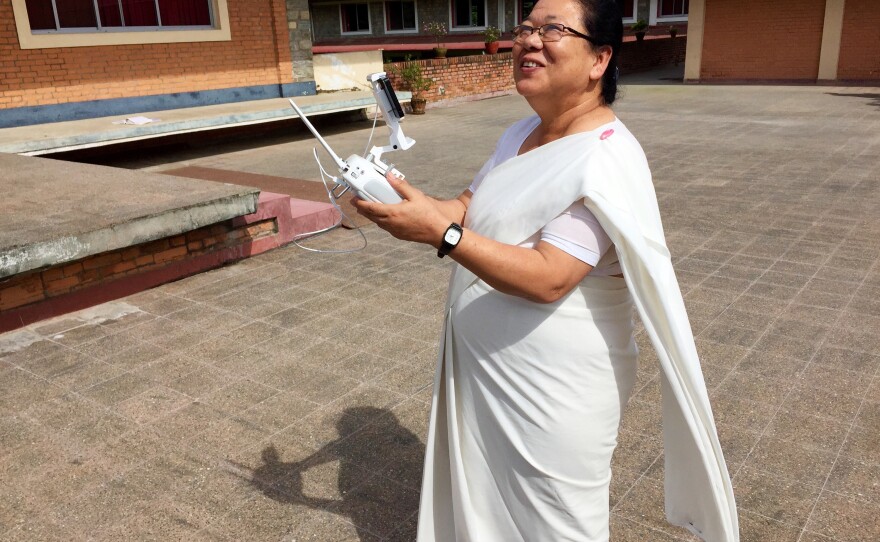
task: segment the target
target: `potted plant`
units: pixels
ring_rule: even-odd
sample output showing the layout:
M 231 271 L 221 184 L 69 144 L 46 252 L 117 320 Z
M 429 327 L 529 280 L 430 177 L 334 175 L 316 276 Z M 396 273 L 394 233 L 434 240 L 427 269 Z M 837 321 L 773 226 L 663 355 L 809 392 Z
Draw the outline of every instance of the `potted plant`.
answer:
M 630 26 L 630 30 L 635 34 L 637 41 L 643 41 L 647 30 L 648 29 L 648 25 L 646 21 L 640 18 L 637 22 Z
M 677 27 L 673 26 L 675 25 L 670 25 L 668 29 L 670 37 L 672 38 L 676 37 L 678 32 Z
M 424 23 L 423 27 L 423 31 L 433 36 L 437 44 L 437 46 L 433 49 L 437 58 L 445 58 L 447 50 L 443 45 L 442 41 L 448 32 L 445 23 L 434 21 L 429 21 Z
M 501 31 L 497 27 L 491 26 L 487 26 L 483 33 L 485 41 L 485 52 L 488 54 L 496 54 L 500 45 L 499 40 L 501 36 Z
M 392 72 L 400 78 L 411 92 L 412 96 L 410 104 L 412 109 L 412 114 L 424 114 L 427 101 L 423 94 L 431 88 L 433 81 L 429 78 L 424 76 L 420 63 L 411 60 L 411 56 L 407 55 L 406 59 L 401 66 L 393 68 Z

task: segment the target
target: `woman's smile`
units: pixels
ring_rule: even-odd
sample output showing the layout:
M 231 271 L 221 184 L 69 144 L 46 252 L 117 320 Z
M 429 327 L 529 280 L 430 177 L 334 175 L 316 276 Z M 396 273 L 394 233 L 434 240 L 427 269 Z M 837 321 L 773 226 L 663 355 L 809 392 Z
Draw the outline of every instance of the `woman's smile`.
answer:
M 543 63 L 533 59 L 528 59 L 520 61 L 520 71 L 524 74 L 528 75 L 533 73 L 545 67 Z

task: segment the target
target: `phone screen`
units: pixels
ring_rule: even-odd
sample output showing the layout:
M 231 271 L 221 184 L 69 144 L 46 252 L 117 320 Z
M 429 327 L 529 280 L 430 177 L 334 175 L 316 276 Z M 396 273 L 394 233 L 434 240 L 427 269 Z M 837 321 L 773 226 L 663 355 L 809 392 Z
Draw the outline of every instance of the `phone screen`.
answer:
M 377 81 L 384 94 L 385 94 L 393 110 L 393 112 L 397 117 L 399 119 L 404 117 L 404 112 L 391 85 L 390 80 L 386 77 L 380 77 Z

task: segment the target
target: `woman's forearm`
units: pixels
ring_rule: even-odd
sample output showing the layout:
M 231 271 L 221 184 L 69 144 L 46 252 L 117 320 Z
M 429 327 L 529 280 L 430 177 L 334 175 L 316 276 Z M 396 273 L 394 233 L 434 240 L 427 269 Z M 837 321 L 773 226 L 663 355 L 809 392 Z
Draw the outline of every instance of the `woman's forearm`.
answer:
M 541 241 L 532 249 L 505 244 L 477 234 L 465 227 L 460 243 L 449 253 L 452 258 L 499 291 L 538 302 L 550 303 L 557 300 L 567 293 L 591 271 L 592 267 L 550 244 Z M 445 232 L 452 222 L 462 225 L 472 195 L 468 189 L 455 200 L 437 200 L 428 197 L 404 181 L 388 175 L 388 180 L 404 199 L 402 203 L 389 205 L 356 199 L 352 201 L 359 213 L 399 239 L 429 244 L 439 249 Z
M 460 199 L 444 200 L 440 200 L 433 198 L 429 198 L 440 211 L 451 223 L 453 222 L 459 224 L 463 222 L 466 210 L 465 204 Z
M 501 243 L 479 235 L 466 229 L 457 247 L 450 252 L 450 257 L 498 291 L 541 303 L 549 303 L 558 300 L 570 291 L 592 270 L 592 266 L 576 259 L 550 244 L 541 242 L 534 248 L 527 248 Z
M 463 224 L 467 209 L 469 205 L 472 194 L 469 189 L 461 193 L 457 198 L 448 200 L 440 200 L 430 197 L 428 197 L 441 213 L 450 221 L 460 225 Z

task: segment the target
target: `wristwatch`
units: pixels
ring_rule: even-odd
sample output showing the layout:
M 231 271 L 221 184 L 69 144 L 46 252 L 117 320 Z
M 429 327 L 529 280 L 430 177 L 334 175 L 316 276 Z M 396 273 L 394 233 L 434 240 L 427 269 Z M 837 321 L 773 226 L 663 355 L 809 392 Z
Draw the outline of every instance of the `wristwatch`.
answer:
M 461 226 L 453 222 L 446 230 L 437 253 L 438 257 L 442 258 L 457 246 L 462 237 L 463 230 Z

